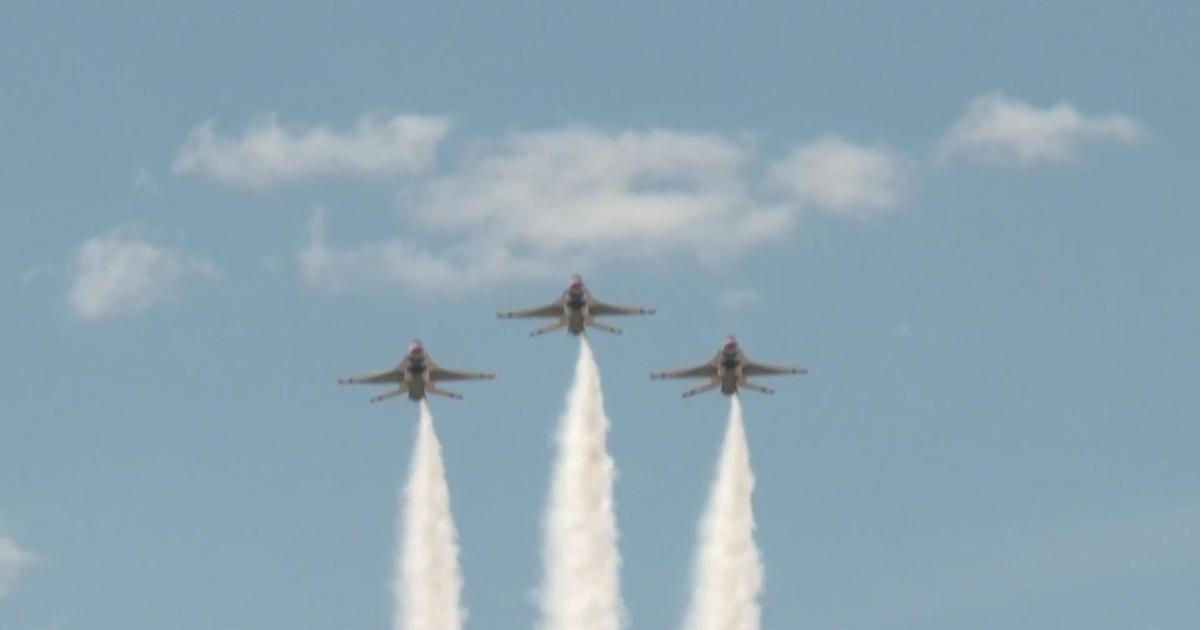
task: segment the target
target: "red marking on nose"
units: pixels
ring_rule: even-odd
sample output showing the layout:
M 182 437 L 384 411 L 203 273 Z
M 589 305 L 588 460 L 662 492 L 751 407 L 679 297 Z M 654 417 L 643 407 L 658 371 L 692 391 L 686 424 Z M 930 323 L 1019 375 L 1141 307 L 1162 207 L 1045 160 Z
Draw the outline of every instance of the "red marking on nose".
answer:
M 583 281 L 580 275 L 573 275 L 570 279 L 570 288 L 579 288 L 583 286 Z

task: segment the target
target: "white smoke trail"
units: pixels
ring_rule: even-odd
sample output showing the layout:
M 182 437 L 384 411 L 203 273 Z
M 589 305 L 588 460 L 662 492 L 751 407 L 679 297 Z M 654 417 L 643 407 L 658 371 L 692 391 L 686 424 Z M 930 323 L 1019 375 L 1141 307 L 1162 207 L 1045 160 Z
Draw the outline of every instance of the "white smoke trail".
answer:
M 760 626 L 760 608 L 758 600 L 763 588 L 763 568 L 754 537 L 755 526 L 751 500 L 754 482 L 743 423 L 740 401 L 736 395 L 731 398 L 731 410 L 721 455 L 706 511 L 700 523 L 693 579 L 693 591 L 686 624 L 686 630 L 758 630 Z
M 451 513 L 440 444 L 434 430 L 432 417 L 426 401 L 420 402 L 420 417 L 410 465 L 409 478 L 402 497 L 402 541 L 395 561 L 393 630 L 461 630 L 464 614 L 460 606 L 462 579 L 458 563 L 457 534 Z
M 575 378 L 557 436 L 558 450 L 544 523 L 544 573 L 541 594 L 541 629 L 546 630 L 617 630 L 623 626 L 625 614 L 619 591 L 619 560 L 613 498 L 614 464 L 605 446 L 609 423 L 604 413 L 599 371 L 588 342 L 582 338 Z

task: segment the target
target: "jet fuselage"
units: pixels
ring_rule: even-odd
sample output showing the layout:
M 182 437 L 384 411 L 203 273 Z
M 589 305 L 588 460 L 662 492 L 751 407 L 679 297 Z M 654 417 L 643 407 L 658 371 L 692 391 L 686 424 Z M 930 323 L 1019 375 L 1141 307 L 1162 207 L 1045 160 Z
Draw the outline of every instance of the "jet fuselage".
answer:
M 409 365 L 404 374 L 408 397 L 413 401 L 418 401 L 425 397 L 425 380 L 427 369 L 423 354 L 419 356 L 409 355 Z
M 565 305 L 568 332 L 573 335 L 577 336 L 583 334 L 588 316 L 588 305 L 586 293 L 580 288 L 578 289 L 572 288 L 567 290 Z
M 702 378 L 708 380 L 706 384 L 683 393 L 682 397 L 687 398 L 716 389 L 726 396 L 733 396 L 743 389 L 769 394 L 774 393 L 771 389 L 751 381 L 750 376 L 762 375 L 805 374 L 808 370 L 789 366 L 758 363 L 748 358 L 732 335 L 727 337 L 725 343 L 712 359 L 699 365 L 658 372 L 649 374 L 652 379 L 669 379 Z
M 414 402 L 424 400 L 427 394 L 434 394 L 460 400 L 462 395 L 438 388 L 440 381 L 481 380 L 494 378 L 495 374 L 447 369 L 436 364 L 425 352 L 419 340 L 414 340 L 407 355 L 402 362 L 389 370 L 381 372 L 364 374 L 338 379 L 339 384 L 394 384 L 398 387 L 370 399 L 372 403 L 404 395 Z
M 656 309 L 634 306 L 624 306 L 606 303 L 597 299 L 587 288 L 578 274 L 571 278 L 571 282 L 555 301 L 549 304 L 515 311 L 497 312 L 497 317 L 501 319 L 526 318 L 543 318 L 556 320 L 552 324 L 533 330 L 529 335 L 538 336 L 564 329 L 573 336 L 584 335 L 588 327 L 612 334 L 622 334 L 620 329 L 596 320 L 598 316 L 651 315 Z
M 731 396 L 737 393 L 738 387 L 742 378 L 741 362 L 740 353 L 736 351 L 724 351 L 722 359 L 718 365 L 718 377 L 720 381 L 721 393 L 727 396 Z

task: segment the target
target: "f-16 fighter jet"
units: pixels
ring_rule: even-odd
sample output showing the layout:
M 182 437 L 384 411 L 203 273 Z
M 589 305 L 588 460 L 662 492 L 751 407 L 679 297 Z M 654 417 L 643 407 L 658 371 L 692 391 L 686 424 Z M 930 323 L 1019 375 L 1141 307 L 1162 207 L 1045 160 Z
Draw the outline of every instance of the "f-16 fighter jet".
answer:
M 651 374 L 651 379 L 684 378 L 700 378 L 711 379 L 708 384 L 686 392 L 681 395 L 686 398 L 711 390 L 719 386 L 722 394 L 729 396 L 736 394 L 739 387 L 767 394 L 774 394 L 773 390 L 751 382 L 747 380 L 750 376 L 792 374 L 806 374 L 808 369 L 757 363 L 748 359 L 733 336 L 727 336 L 722 348 L 712 360 L 701 365 Z
M 413 401 L 424 399 L 426 394 L 434 394 L 460 400 L 462 395 L 437 388 L 438 381 L 493 379 L 495 374 L 451 370 L 440 367 L 427 355 L 420 340 L 414 340 L 410 345 L 408 354 L 401 363 L 391 370 L 378 373 L 362 375 L 339 379 L 339 384 L 398 384 L 397 388 L 370 399 L 372 403 L 405 394 Z
M 572 335 L 582 335 L 587 327 L 615 334 L 623 334 L 620 329 L 596 321 L 595 316 L 640 315 L 655 314 L 655 309 L 632 306 L 618 306 L 598 301 L 585 286 L 580 275 L 573 275 L 568 286 L 559 299 L 548 305 L 523 310 L 497 313 L 498 318 L 504 319 L 517 318 L 557 318 L 557 323 L 532 331 L 531 336 L 538 336 L 565 328 Z

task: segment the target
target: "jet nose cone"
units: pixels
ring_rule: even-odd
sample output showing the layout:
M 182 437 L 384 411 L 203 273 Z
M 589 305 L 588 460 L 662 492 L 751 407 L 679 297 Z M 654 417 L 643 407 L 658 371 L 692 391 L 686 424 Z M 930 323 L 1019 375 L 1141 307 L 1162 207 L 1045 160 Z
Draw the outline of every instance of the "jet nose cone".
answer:
M 423 346 L 420 340 L 414 340 L 410 345 L 410 353 L 419 355 L 423 353 Z
M 727 350 L 733 350 L 737 349 L 738 345 L 736 339 L 732 336 L 727 336 L 724 343 L 724 348 Z
M 574 275 L 570 277 L 570 282 L 569 286 L 573 289 L 580 289 L 583 285 L 583 281 L 580 275 Z

